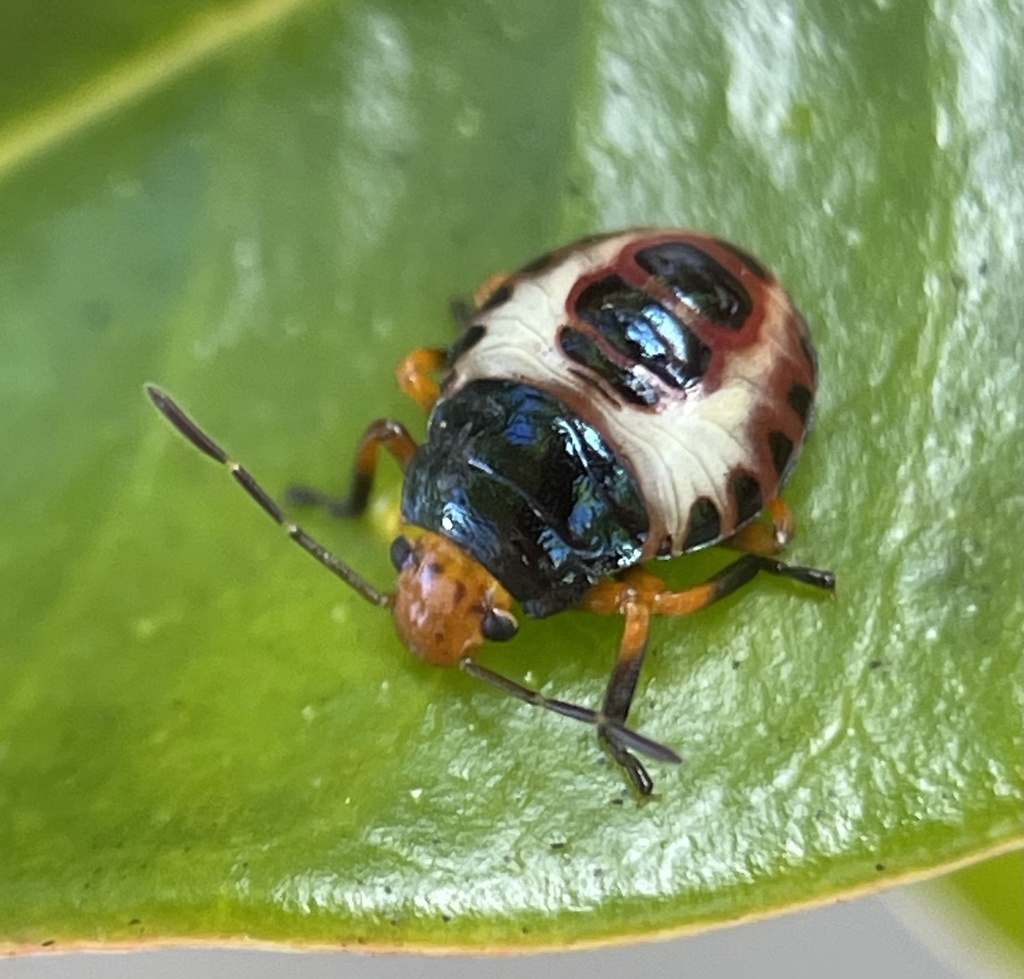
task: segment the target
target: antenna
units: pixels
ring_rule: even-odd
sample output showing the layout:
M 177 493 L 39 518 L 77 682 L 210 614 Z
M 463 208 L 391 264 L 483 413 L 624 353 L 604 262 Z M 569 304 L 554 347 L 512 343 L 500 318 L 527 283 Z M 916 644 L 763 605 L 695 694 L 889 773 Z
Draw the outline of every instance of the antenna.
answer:
M 146 393 L 159 411 L 192 445 L 217 462 L 227 466 L 235 480 L 258 505 L 278 524 L 284 529 L 288 537 L 368 601 L 380 607 L 391 607 L 392 596 L 376 588 L 299 526 L 288 520 L 282 509 L 246 468 L 230 459 L 225 451 L 185 413 L 171 397 L 154 385 L 145 385 Z

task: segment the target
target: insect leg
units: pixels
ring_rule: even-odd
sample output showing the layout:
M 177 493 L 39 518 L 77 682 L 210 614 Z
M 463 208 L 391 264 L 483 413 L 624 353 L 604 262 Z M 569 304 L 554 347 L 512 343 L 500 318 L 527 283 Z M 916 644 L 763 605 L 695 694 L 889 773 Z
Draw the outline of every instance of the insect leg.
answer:
M 645 656 L 650 622 L 649 607 L 641 601 L 627 599 L 623 609 L 626 621 L 618 656 L 606 689 L 602 712 L 605 718 L 613 723 L 598 724 L 599 739 L 612 758 L 624 769 L 639 794 L 645 796 L 650 795 L 653 789 L 653 781 L 643 764 L 629 751 L 629 747 L 618 735 L 618 731 L 625 723 L 636 689 Z
M 614 738 L 616 744 L 656 760 L 671 763 L 678 763 L 682 760 L 672 749 L 629 728 L 619 719 L 609 717 L 603 712 L 568 702 L 547 697 L 538 691 L 520 684 L 483 666 L 471 658 L 465 658 L 458 663 L 463 671 L 529 704 L 543 708 L 564 716 L 597 726 L 605 737 Z M 643 770 L 643 766 L 630 755 L 633 763 Z
M 670 591 L 662 580 L 641 568 L 630 569 L 620 579 L 601 582 L 588 593 L 580 607 L 598 614 L 627 614 L 630 602 L 643 603 L 653 615 L 677 616 L 687 615 L 700 610 L 730 595 L 751 581 L 760 572 L 791 578 L 805 584 L 830 592 L 835 590 L 835 576 L 832 571 L 787 564 L 775 558 L 759 554 L 746 554 L 701 583 L 681 591 Z
M 601 582 L 588 593 L 580 607 L 601 614 L 621 614 L 625 616 L 626 625 L 617 660 L 608 684 L 601 716 L 615 722 L 615 726 L 598 726 L 602 741 L 614 759 L 622 766 L 641 795 L 649 795 L 654 785 L 645 768 L 630 752 L 618 735 L 628 716 L 644 659 L 651 615 L 680 616 L 690 614 L 723 599 L 748 583 L 760 572 L 792 578 L 803 583 L 831 591 L 835 588 L 835 576 L 831 571 L 788 565 L 774 558 L 758 554 L 746 554 L 701 584 L 678 592 L 670 591 L 661 579 L 638 567 L 629 570 L 620 579 Z
M 447 351 L 439 348 L 421 348 L 412 351 L 400 362 L 396 370 L 396 380 L 402 392 L 413 399 L 429 414 L 440 396 L 440 386 L 432 375 L 444 369 L 447 357 Z
M 336 498 L 308 486 L 292 486 L 287 491 L 288 502 L 294 505 L 316 505 L 324 508 L 334 515 L 343 517 L 360 515 L 365 511 L 373 485 L 378 463 L 378 450 L 382 446 L 395 458 L 404 471 L 417 446 L 407 429 L 399 422 L 391 419 L 378 419 L 369 426 L 361 439 L 357 453 L 350 492 L 347 497 Z
M 180 434 L 206 455 L 227 467 L 235 480 L 258 505 L 277 523 L 284 529 L 289 538 L 362 596 L 373 604 L 384 607 L 391 606 L 392 596 L 377 589 L 299 526 L 289 521 L 280 507 L 246 468 L 230 459 L 226 452 L 164 392 L 148 384 L 145 391 L 155 406 Z
M 748 525 L 726 541 L 721 545 L 731 549 L 769 556 L 773 556 L 784 551 L 795 535 L 795 520 L 791 509 L 782 498 L 775 498 L 766 509 L 771 522 L 758 521 Z
M 642 580 L 647 586 L 646 591 L 626 582 L 611 582 L 597 586 L 588 596 L 583 607 L 600 588 L 603 596 L 595 600 L 602 606 L 593 610 L 607 613 L 619 612 L 625 615 L 625 629 L 617 660 L 607 687 L 602 708 L 598 711 L 551 699 L 489 671 L 472 661 L 464 661 L 463 669 L 523 700 L 595 725 L 602 745 L 627 774 L 640 796 L 651 795 L 654 781 L 633 751 L 662 762 L 678 763 L 682 760 L 672 749 L 625 726 L 646 650 L 650 616 L 650 594 L 665 587 L 660 580 L 638 568 L 631 576 L 636 581 Z
M 709 578 L 703 583 L 680 592 L 665 591 L 655 596 L 652 612 L 659 615 L 685 615 L 703 608 L 728 596 L 750 582 L 760 572 L 788 578 L 830 592 L 835 592 L 835 573 L 829 570 L 787 564 L 775 558 L 759 554 L 748 553 Z
M 622 614 L 625 618 L 625 628 L 617 659 L 607 686 L 602 713 L 618 725 L 624 724 L 632 703 L 646 651 L 651 616 L 656 596 L 666 591 L 664 581 L 637 566 L 625 573 L 621 578 L 600 583 L 589 592 L 580 607 L 601 614 Z M 639 794 L 650 795 L 654 783 L 644 767 L 617 735 L 615 726 L 598 730 L 603 745 L 615 761 L 624 769 Z

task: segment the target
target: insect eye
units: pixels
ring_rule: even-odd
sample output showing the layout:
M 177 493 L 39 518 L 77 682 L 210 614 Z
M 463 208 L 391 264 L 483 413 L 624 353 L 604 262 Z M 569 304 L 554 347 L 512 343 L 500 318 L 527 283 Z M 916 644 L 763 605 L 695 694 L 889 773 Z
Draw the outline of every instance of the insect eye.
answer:
M 411 559 L 413 550 L 412 545 L 408 539 L 403 536 L 399 536 L 392 543 L 390 547 L 390 560 L 396 571 L 402 571 Z
M 483 635 L 487 640 L 502 642 L 512 639 L 518 633 L 518 623 L 515 617 L 507 611 L 500 609 L 491 609 L 483 618 L 481 627 Z

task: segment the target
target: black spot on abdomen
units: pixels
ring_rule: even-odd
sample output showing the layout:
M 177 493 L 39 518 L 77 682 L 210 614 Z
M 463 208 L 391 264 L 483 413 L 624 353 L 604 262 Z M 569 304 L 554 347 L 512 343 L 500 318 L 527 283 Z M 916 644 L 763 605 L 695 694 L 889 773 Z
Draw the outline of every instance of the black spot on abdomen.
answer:
M 522 266 L 519 271 L 526 274 L 536 273 L 544 270 L 552 264 L 555 258 L 555 252 L 548 252 L 539 256 L 535 259 Z
M 753 309 L 753 303 L 748 291 L 736 277 L 707 253 L 691 243 L 682 241 L 668 241 L 637 251 L 635 258 L 638 264 L 649 273 L 660 277 L 677 291 L 683 301 L 720 326 L 736 330 L 742 328 Z
M 721 534 L 721 517 L 715 504 L 708 497 L 701 497 L 692 506 L 690 510 L 688 531 L 682 547 L 683 552 L 689 551 L 710 543 L 718 539 Z
M 794 383 L 787 394 L 787 400 L 789 404 L 797 414 L 802 423 L 806 423 L 813 398 L 811 390 L 804 385 L 799 383 Z
M 730 481 L 730 491 L 733 497 L 737 513 L 736 523 L 741 524 L 756 516 L 763 508 L 763 497 L 760 485 L 751 474 L 741 471 L 734 474 Z
M 791 439 L 781 431 L 773 430 L 769 436 L 769 442 L 774 468 L 781 477 L 786 470 L 794 447 Z
M 486 328 L 480 324 L 475 324 L 466 328 L 448 351 L 446 357 L 446 368 L 450 369 L 461 356 L 477 345 L 486 333 Z
M 581 292 L 575 304 L 575 313 L 580 319 L 594 327 L 615 350 L 633 364 L 645 368 L 672 388 L 685 389 L 699 383 L 710 363 L 711 351 L 690 328 L 657 300 L 641 289 L 631 286 L 615 274 L 594 282 Z
M 558 333 L 558 345 L 567 358 L 606 381 L 624 402 L 647 407 L 654 407 L 660 400 L 659 392 L 650 382 L 636 372 L 634 368 L 621 365 L 612 360 L 591 335 L 572 327 L 563 327 Z
M 479 308 L 476 312 L 484 312 L 489 311 L 501 305 L 511 297 L 512 293 L 511 287 L 506 283 L 494 290 Z

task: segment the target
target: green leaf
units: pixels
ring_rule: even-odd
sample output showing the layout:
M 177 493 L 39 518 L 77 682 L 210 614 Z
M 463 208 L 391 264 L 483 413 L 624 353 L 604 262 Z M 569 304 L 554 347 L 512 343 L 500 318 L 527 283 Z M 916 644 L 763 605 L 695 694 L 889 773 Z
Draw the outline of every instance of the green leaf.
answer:
M 384 947 L 537 948 L 696 928 L 866 891 L 1020 844 L 1022 823 L 1022 365 L 1024 174 L 1018 130 L 1024 99 L 1020 4 L 909 0 L 874 6 L 806 2 L 666 5 L 615 0 L 186 4 L 89 3 L 55 32 L 39 6 L 22 1 L 9 13 L 0 49 L 0 590 L 0 947 L 242 938 Z M 683 767 L 656 769 L 657 798 L 638 805 L 585 728 L 510 701 L 462 676 L 413 661 L 385 619 L 289 544 L 225 476 L 163 425 L 141 394 L 145 380 L 163 385 L 278 494 L 292 480 L 340 488 L 361 429 L 380 415 L 423 424 L 392 383 L 392 367 L 409 348 L 449 343 L 448 303 L 491 275 L 587 232 L 650 222 L 698 226 L 738 241 L 777 269 L 814 327 L 824 374 L 817 428 L 790 490 L 802 528 L 793 559 L 837 569 L 837 602 L 768 581 L 689 620 L 658 621 L 632 720 L 685 755 Z M 565 699 L 596 703 L 619 641 L 617 622 L 571 613 L 527 625 L 513 645 L 485 653 L 486 663 Z M 373 580 L 387 583 L 399 481 L 390 470 L 369 519 L 344 524 L 311 516 L 308 527 Z M 721 565 L 722 555 L 699 555 L 670 570 L 679 587 Z

